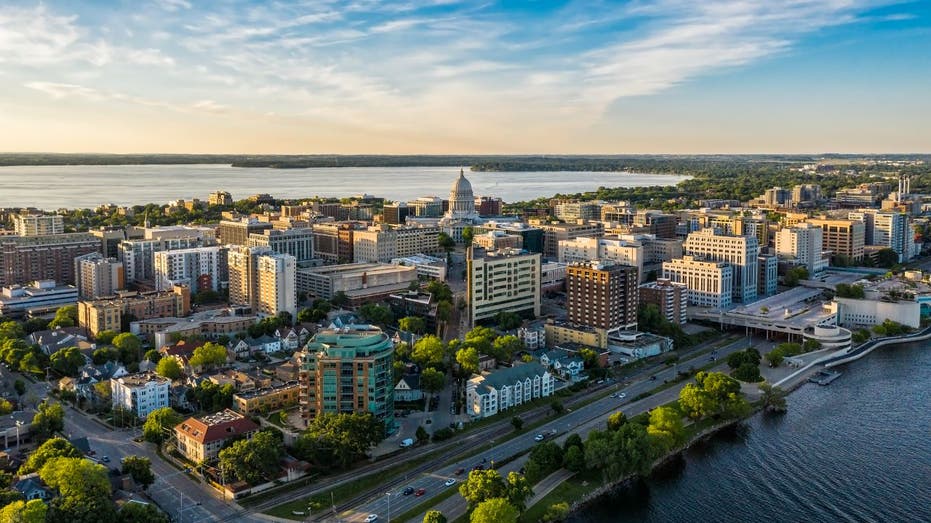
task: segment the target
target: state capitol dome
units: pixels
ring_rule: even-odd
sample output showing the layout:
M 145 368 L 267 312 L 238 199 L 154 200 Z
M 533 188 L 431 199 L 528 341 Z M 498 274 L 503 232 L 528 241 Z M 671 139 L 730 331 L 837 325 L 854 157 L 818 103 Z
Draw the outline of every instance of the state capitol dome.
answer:
M 463 169 L 460 169 L 460 174 L 452 186 L 449 199 L 449 209 L 447 217 L 451 219 L 473 219 L 478 217 L 475 208 L 474 193 L 470 182 L 465 178 Z

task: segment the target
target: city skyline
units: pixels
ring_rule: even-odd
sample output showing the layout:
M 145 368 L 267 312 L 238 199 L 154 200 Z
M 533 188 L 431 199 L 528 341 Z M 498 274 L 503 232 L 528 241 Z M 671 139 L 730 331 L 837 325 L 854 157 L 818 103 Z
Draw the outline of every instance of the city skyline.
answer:
M 767 2 L 536 2 L 530 7 L 437 0 L 420 2 L 334 1 L 280 3 L 240 2 L 206 5 L 179 0 L 161 0 L 115 6 L 91 2 L 10 2 L 0 8 L 0 125 L 17 131 L 4 139 L 5 151 L 149 153 L 472 153 L 627 153 L 918 152 L 931 150 L 922 126 L 931 106 L 925 95 L 931 51 L 928 7 L 920 2 L 870 0 Z

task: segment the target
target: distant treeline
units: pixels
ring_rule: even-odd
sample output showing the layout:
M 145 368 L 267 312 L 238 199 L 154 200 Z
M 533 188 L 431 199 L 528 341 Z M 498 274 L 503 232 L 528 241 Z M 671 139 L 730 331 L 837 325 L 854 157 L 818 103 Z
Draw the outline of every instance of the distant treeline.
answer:
M 468 167 L 473 171 L 591 171 L 661 173 L 699 175 L 707 173 L 719 173 L 724 169 L 735 173 L 752 171 L 762 166 L 778 168 L 814 161 L 819 158 L 835 159 L 840 161 L 862 158 L 862 155 L 589 155 L 582 156 L 566 155 L 275 155 L 155 154 L 68 154 L 46 153 L 0 153 L 0 166 L 57 165 L 226 164 L 238 167 L 293 168 L 331 167 L 440 167 L 457 166 Z M 874 160 L 931 160 L 929 155 L 903 155 L 869 156 Z

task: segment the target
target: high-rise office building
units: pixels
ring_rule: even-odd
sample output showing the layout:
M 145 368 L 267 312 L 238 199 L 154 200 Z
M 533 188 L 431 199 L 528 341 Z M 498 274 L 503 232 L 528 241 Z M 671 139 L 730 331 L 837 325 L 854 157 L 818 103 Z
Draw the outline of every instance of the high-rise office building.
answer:
M 566 286 L 568 319 L 571 323 L 607 330 L 635 330 L 637 325 L 638 291 L 639 275 L 636 267 L 601 261 L 570 263 L 566 269 Z
M 539 317 L 541 300 L 541 254 L 515 250 L 486 251 L 478 247 L 469 247 L 467 254 L 467 285 L 470 322 L 474 325 L 478 321 L 494 318 L 500 312 L 524 313 Z
M 560 241 L 558 245 L 558 260 L 562 263 L 584 262 L 598 260 L 617 263 L 636 267 L 640 278 L 643 279 L 644 247 L 640 242 L 616 237 L 578 237 L 573 239 Z
M 811 276 L 827 267 L 827 260 L 822 258 L 822 241 L 823 233 L 822 228 L 806 222 L 790 227 L 781 228 L 775 235 L 775 254 L 785 260 L 789 260 L 807 269 Z
M 387 203 L 383 208 L 383 219 L 384 223 L 392 225 L 399 225 L 404 224 L 411 211 L 410 207 L 404 202 Z
M 244 218 L 239 220 L 222 220 L 219 225 L 217 231 L 220 241 L 225 244 L 234 245 L 248 245 L 248 239 L 251 234 L 262 233 L 262 231 L 273 229 L 273 224 L 256 220 L 252 218 Z
M 841 257 L 842 261 L 849 263 L 859 262 L 863 259 L 865 242 L 865 222 L 845 219 L 812 218 L 806 222 L 822 229 L 822 245 L 824 250 L 829 251 L 836 257 Z
M 291 312 L 292 318 L 296 313 L 296 261 L 294 257 L 286 254 L 277 254 L 267 247 L 256 247 L 250 248 L 233 246 L 228 253 L 229 280 L 229 298 L 231 304 L 248 305 L 257 313 L 275 315 L 283 311 Z
M 732 267 L 733 284 L 731 288 L 734 300 L 743 303 L 753 302 L 757 298 L 758 276 L 758 262 L 759 248 L 757 238 L 752 236 L 734 236 L 721 234 L 718 230 L 711 228 L 706 228 L 689 234 L 683 245 L 683 253 L 710 261 L 721 261 L 729 263 Z
M 729 309 L 733 302 L 733 295 L 732 286 L 734 281 L 732 264 L 722 261 L 710 261 L 687 255 L 680 258 L 663 263 L 663 278 L 672 282 L 685 284 L 688 289 L 688 300 L 690 305 L 720 309 Z
M 273 229 L 265 230 L 260 233 L 249 234 L 248 241 L 248 247 L 269 247 L 274 252 L 280 254 L 288 254 L 294 257 L 298 263 L 309 261 L 314 258 L 313 239 L 313 231 L 308 228 L 296 228 L 283 230 Z
M 309 421 L 321 413 L 371 413 L 391 430 L 394 423 L 394 384 L 393 375 L 394 347 L 391 338 L 377 327 L 366 325 L 353 325 L 340 329 L 326 329 L 317 333 L 298 355 L 300 368 L 300 404 L 302 416 Z
M 123 263 L 127 282 L 155 282 L 155 254 L 164 251 L 198 248 L 205 245 L 205 239 L 195 236 L 187 237 L 175 237 L 163 239 L 147 239 L 127 240 L 120 243 L 119 248 L 119 259 Z
M 420 254 L 433 254 L 439 252 L 439 228 L 434 226 L 407 226 L 390 228 L 382 225 L 370 227 L 364 230 L 355 230 L 353 236 L 353 254 L 355 262 L 375 262 L 386 263 L 395 258 L 404 257 Z

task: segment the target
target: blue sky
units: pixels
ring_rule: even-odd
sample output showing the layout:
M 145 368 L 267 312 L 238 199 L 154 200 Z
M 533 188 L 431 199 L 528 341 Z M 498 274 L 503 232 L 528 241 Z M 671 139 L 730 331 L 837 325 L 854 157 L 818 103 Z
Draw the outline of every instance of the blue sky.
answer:
M 315 0 L 288 2 L 162 0 L 113 2 L 48 1 L 39 3 L 13 0 L 0 3 L 0 126 L 6 131 L 0 148 L 10 151 L 301 153 L 615 153 L 858 152 L 931 151 L 931 134 L 926 130 L 931 112 L 931 2 L 866 0 L 721 0 L 460 2 L 453 0 Z

